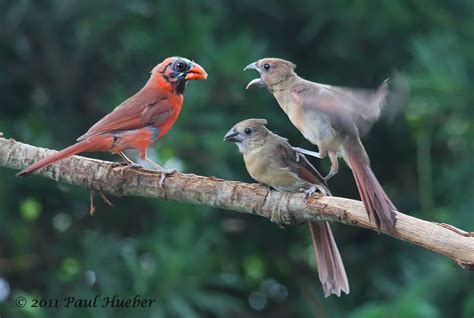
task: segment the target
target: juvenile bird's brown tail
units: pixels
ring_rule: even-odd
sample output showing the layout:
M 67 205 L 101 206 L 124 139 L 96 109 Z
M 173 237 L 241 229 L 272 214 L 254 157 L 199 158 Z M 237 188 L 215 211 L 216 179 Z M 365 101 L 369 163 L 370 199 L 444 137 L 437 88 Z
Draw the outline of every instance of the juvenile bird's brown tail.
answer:
M 310 222 L 309 224 L 314 247 L 316 255 L 316 261 L 319 278 L 322 284 L 325 296 L 327 298 L 330 294 L 334 294 L 339 297 L 342 291 L 349 295 L 349 285 L 348 280 L 342 260 L 332 233 L 329 223 L 326 221 L 324 222 Z
M 344 158 L 351 168 L 356 182 L 357 187 L 366 210 L 370 221 L 374 220 L 378 229 L 383 229 L 389 231 L 393 231 L 396 221 L 395 212 L 397 209 L 388 197 L 371 169 L 368 157 L 361 143 L 360 138 L 355 140 L 353 139 L 345 143 L 344 148 L 345 151 Z
M 31 174 L 37 170 L 50 165 L 60 160 L 73 155 L 83 152 L 91 150 L 93 146 L 88 140 L 84 140 L 79 142 L 64 149 L 41 160 L 28 167 L 22 171 L 15 175 L 18 177 L 22 177 L 27 176 Z

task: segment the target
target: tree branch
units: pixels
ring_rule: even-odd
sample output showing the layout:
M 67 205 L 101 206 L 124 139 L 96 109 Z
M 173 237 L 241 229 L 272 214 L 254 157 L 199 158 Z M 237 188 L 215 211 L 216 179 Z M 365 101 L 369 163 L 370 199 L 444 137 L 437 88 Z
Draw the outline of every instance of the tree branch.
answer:
M 117 196 L 138 196 L 204 205 L 262 216 L 274 222 L 285 225 L 296 224 L 310 221 L 325 220 L 336 221 L 377 231 L 374 224 L 370 223 L 362 203 L 358 201 L 342 198 L 317 195 L 305 202 L 303 193 L 288 194 L 270 190 L 266 187 L 259 184 L 249 184 L 233 181 L 227 181 L 218 178 L 176 173 L 167 177 L 161 189 L 159 185 L 160 175 L 152 171 L 131 169 L 123 172 L 121 168 L 113 168 L 112 163 L 78 156 L 74 156 L 42 170 L 37 174 L 50 179 Z M 397 223 L 394 233 L 384 233 L 394 237 L 417 245 L 450 258 L 466 270 L 474 270 L 474 233 L 460 230 L 452 226 L 423 220 L 398 212 L 396 213 Z M 15 169 L 21 169 L 54 152 L 53 151 L 21 143 L 11 139 L 4 139 L 0 132 L 0 166 Z

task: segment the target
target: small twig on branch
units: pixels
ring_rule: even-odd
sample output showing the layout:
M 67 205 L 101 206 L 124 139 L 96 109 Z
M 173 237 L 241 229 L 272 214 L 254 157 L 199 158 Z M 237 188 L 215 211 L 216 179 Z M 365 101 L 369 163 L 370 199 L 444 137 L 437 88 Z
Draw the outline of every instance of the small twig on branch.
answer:
M 92 217 L 94 215 L 96 210 L 94 202 L 94 192 L 95 191 L 91 190 L 89 192 L 89 213 Z
M 96 210 L 94 202 L 94 195 L 95 191 L 94 190 L 90 190 L 89 193 L 89 213 L 92 217 L 95 214 Z M 101 198 L 104 202 L 105 203 L 110 206 L 113 206 L 113 204 L 105 195 L 105 194 L 100 191 L 98 191 L 98 193 Z
M 162 189 L 159 184 L 160 174 L 147 170 L 130 169 L 123 174 L 119 171 L 112 169 L 113 163 L 78 156 L 74 156 L 42 170 L 37 174 L 57 181 L 79 186 L 91 191 L 118 196 L 137 196 L 162 199 L 209 206 L 257 215 L 261 216 L 283 225 L 297 224 L 317 220 L 329 220 L 366 228 L 377 231 L 375 225 L 369 222 L 362 202 L 338 197 L 314 196 L 306 201 L 303 193 L 287 194 L 269 190 L 266 186 L 223 180 L 218 178 L 176 173 L 167 177 Z M 466 232 L 449 225 L 426 221 L 402 213 L 396 212 L 397 222 L 394 233 L 385 233 L 398 239 L 406 241 L 450 258 L 466 270 L 474 270 L 474 238 Z M 11 139 L 0 138 L 0 166 L 15 169 L 21 169 L 54 152 L 53 151 L 21 143 Z
M 107 198 L 103 192 L 99 191 L 99 195 L 104 202 L 105 203 L 109 206 L 113 206 L 113 203 Z

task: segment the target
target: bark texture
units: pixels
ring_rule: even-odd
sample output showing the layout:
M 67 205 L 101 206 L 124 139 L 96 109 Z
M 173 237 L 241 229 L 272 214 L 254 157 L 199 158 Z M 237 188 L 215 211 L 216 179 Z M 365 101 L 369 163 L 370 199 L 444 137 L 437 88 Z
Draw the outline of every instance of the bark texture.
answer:
M 79 156 L 74 156 L 41 170 L 37 174 L 53 180 L 116 196 L 137 196 L 204 205 L 262 216 L 274 222 L 284 225 L 298 224 L 310 221 L 323 220 L 336 221 L 377 231 L 375 224 L 370 223 L 363 205 L 360 201 L 342 198 L 317 195 L 305 201 L 302 193 L 288 194 L 270 190 L 266 187 L 259 184 L 250 184 L 234 181 L 228 181 L 214 177 L 205 177 L 192 174 L 176 173 L 167 177 L 164 182 L 163 188 L 159 187 L 160 174 L 147 170 L 130 169 L 125 171 L 120 167 L 114 167 L 113 163 Z M 461 230 L 449 225 L 423 220 L 398 212 L 396 216 L 397 220 L 395 231 L 391 233 L 381 232 L 448 257 L 465 269 L 474 271 L 474 233 Z M 11 139 L 5 139 L 0 132 L 0 167 L 15 169 L 21 169 L 52 153 L 54 151 L 21 143 Z

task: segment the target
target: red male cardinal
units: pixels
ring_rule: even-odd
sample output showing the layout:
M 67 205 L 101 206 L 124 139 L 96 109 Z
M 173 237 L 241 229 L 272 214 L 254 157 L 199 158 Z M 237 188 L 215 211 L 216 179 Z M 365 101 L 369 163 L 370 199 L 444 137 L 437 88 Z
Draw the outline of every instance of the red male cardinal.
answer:
M 123 151 L 130 149 L 138 149 L 140 158 L 154 165 L 162 175 L 162 182 L 167 174 L 173 172 L 162 168 L 147 158 L 147 150 L 149 146 L 155 143 L 168 132 L 175 122 L 180 113 L 183 102 L 183 94 L 188 80 L 203 80 L 207 78 L 207 72 L 199 65 L 183 57 L 169 57 L 159 64 L 152 70 L 150 78 L 143 88 L 134 95 L 126 100 L 94 125 L 83 135 L 77 139 L 77 143 L 37 162 L 16 175 L 19 176 L 26 176 L 41 168 L 78 153 L 98 151 L 118 153 L 130 167 L 134 163 L 124 155 Z
M 396 221 L 395 214 L 396 208 L 386 194 L 371 169 L 369 159 L 360 138 L 378 118 L 382 108 L 386 103 L 386 98 L 388 93 L 387 84 L 383 83 L 378 89 L 373 91 L 358 89 L 344 88 L 311 82 L 300 77 L 294 72 L 295 65 L 291 62 L 275 58 L 265 58 L 249 65 L 244 69 L 256 69 L 260 74 L 260 78 L 252 80 L 247 86 L 264 86 L 272 93 L 295 127 L 299 129 L 306 139 L 318 146 L 319 152 L 300 151 L 323 159 L 328 154 L 331 161 L 331 170 L 326 180 L 336 174 L 338 170 L 338 155 L 341 155 L 351 168 L 362 200 L 370 220 L 375 220 L 377 227 L 389 231 L 393 231 Z

